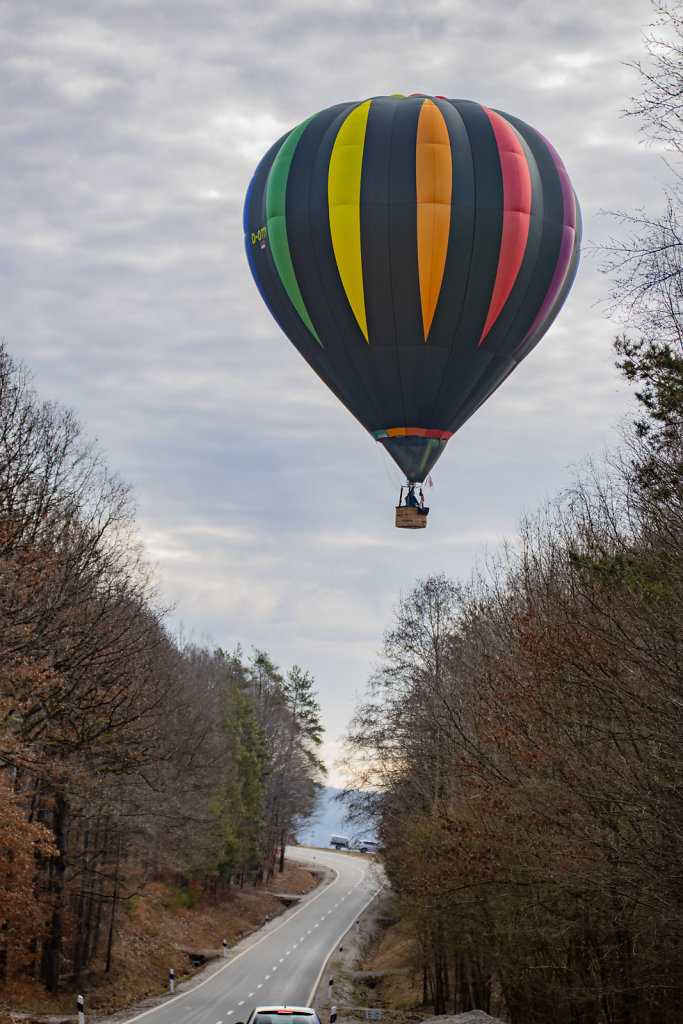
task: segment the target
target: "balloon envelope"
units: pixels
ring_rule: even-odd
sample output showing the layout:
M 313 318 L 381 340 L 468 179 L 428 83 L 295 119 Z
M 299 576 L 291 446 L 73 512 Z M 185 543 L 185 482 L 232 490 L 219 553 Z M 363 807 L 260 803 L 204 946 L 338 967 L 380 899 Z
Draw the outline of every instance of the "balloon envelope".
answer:
M 283 331 L 331 390 L 386 449 L 411 481 L 423 481 L 451 437 L 534 347 L 553 322 L 571 286 L 579 258 L 580 211 L 564 165 L 550 144 L 534 129 L 517 118 L 470 101 L 421 96 L 389 96 L 333 106 L 310 117 L 276 142 L 260 162 L 249 187 L 244 208 L 245 245 L 252 273 L 263 298 Z

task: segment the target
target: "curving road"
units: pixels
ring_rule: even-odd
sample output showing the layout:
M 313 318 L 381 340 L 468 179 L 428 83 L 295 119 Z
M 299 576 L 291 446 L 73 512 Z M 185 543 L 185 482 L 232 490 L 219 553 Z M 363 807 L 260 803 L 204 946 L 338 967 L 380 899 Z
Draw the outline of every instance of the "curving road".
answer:
M 327 960 L 381 885 L 374 862 L 358 856 L 304 848 L 292 847 L 287 850 L 288 858 L 333 867 L 334 876 L 259 933 L 258 938 L 238 946 L 229 960 L 209 977 L 187 991 L 171 996 L 160 1005 L 129 1019 L 128 1024 L 144 1019 L 150 1024 L 234 1024 L 245 1019 L 255 1005 L 269 1004 L 310 1005 Z

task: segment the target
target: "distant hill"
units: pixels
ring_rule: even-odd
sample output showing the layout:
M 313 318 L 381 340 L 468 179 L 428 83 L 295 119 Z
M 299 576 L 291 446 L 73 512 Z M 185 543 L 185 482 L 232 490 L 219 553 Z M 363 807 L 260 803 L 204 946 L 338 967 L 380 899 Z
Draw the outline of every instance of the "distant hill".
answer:
M 301 828 L 298 833 L 299 844 L 324 847 L 329 846 L 330 836 L 334 834 L 352 835 L 349 824 L 344 821 L 344 806 L 333 798 L 343 791 L 331 787 L 325 787 L 321 792 L 319 800 L 319 809 L 306 825 Z

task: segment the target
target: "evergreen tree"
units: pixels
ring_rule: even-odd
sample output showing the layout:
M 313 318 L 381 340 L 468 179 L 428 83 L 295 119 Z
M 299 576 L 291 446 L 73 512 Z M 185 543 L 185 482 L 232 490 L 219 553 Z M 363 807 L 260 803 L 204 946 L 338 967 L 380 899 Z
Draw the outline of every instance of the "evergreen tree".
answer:
M 300 748 L 304 753 L 313 767 L 325 775 L 326 769 L 316 752 L 322 746 L 324 730 L 320 717 L 321 709 L 313 688 L 315 679 L 295 664 L 288 673 L 283 686 L 283 692 L 287 706 L 292 716 L 296 738 Z
M 228 771 L 222 782 L 221 791 L 215 803 L 215 811 L 219 820 L 223 839 L 223 848 L 218 872 L 223 881 L 228 881 L 234 876 L 238 877 L 240 884 L 257 873 L 261 859 L 262 816 L 264 793 L 264 780 L 267 776 L 268 754 L 264 731 L 257 721 L 251 700 L 240 688 L 235 679 L 229 685 L 223 697 L 221 711 L 221 728 L 230 756 Z

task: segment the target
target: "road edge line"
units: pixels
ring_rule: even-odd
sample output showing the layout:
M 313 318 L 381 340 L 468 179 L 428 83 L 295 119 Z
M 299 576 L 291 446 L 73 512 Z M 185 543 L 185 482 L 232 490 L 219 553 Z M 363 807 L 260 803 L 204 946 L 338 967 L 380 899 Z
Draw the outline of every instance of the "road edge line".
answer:
M 263 927 L 259 929 L 265 933 L 246 949 L 236 955 L 205 979 L 186 991 L 175 994 L 174 1003 L 195 992 L 201 987 L 208 983 L 233 964 L 242 956 L 257 946 L 275 932 L 285 923 L 283 914 L 278 917 L 276 926 Z M 133 1017 L 127 1019 L 121 1024 L 131 1024 L 169 1005 L 169 1000 L 165 999 L 163 1002 Z M 323 879 L 319 884 L 320 891 L 316 893 L 310 900 L 306 901 L 306 905 L 309 905 L 322 895 L 326 887 Z M 339 875 L 335 868 L 325 865 L 329 870 L 333 872 L 336 877 L 329 885 L 335 885 L 339 880 Z M 287 920 L 296 915 L 304 904 L 299 902 L 294 913 L 289 916 Z M 326 959 L 325 964 L 331 955 L 332 950 Z M 324 970 L 324 965 L 321 971 L 321 977 Z M 365 911 L 366 903 L 361 912 Z
M 350 927 L 345 929 L 338 937 L 330 949 L 326 957 L 319 973 L 307 1002 L 307 1006 L 312 1006 L 317 991 L 328 964 L 340 941 L 351 929 L 353 923 Z M 372 893 L 368 901 L 364 904 L 359 912 L 358 917 L 365 912 L 367 908 L 378 895 L 381 889 Z

